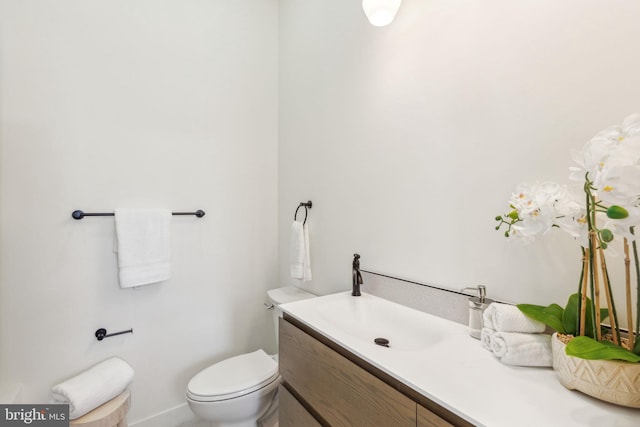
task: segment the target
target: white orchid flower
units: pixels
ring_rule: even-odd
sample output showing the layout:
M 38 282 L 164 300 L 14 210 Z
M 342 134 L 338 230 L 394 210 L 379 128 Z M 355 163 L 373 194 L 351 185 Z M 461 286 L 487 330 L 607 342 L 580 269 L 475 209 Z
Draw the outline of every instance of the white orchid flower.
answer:
M 627 116 L 623 121 L 622 126 L 622 133 L 627 137 L 637 136 L 640 135 L 640 114 L 634 114 Z
M 608 165 L 600 174 L 598 182 L 594 182 L 598 198 L 607 205 L 618 205 L 627 208 L 637 204 L 640 193 L 640 167 L 636 166 L 630 166 Z
M 583 182 L 587 172 L 592 181 L 597 181 L 600 173 L 613 151 L 617 149 L 620 145 L 629 145 L 624 141 L 630 138 L 640 136 L 640 114 L 633 114 L 625 118 L 622 125 L 611 126 L 599 132 L 588 142 L 583 147 L 580 151 L 572 153 L 572 158 L 577 165 L 570 167 L 570 180 L 579 182 Z
M 636 205 L 640 196 L 640 135 L 623 139 L 610 153 L 607 159 L 603 162 L 603 166 L 600 172 L 593 180 L 593 184 L 596 188 L 598 198 L 607 204 L 628 207 Z
M 634 241 L 637 237 L 630 232 L 630 227 L 637 227 L 640 237 L 640 113 L 625 118 L 622 124 L 609 127 L 599 132 L 578 151 L 572 154 L 575 165 L 570 168 L 570 179 L 583 184 L 575 195 L 564 186 L 549 182 L 529 184 L 524 183 L 517 186 L 509 201 L 511 212 L 497 217 L 497 231 L 506 224 L 505 236 L 528 242 L 555 226 L 562 229 L 579 242 L 582 247 L 589 247 L 589 229 L 595 231 L 603 249 L 615 234 Z M 587 216 L 589 212 L 592 216 L 590 222 Z

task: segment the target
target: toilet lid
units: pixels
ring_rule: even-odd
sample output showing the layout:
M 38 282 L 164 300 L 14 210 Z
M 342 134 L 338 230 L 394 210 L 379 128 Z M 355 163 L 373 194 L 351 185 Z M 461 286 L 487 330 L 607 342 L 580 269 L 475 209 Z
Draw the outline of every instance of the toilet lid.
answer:
M 201 371 L 192 378 L 187 387 L 187 393 L 191 399 L 201 401 L 210 401 L 227 399 L 241 396 L 259 389 L 271 382 L 278 377 L 278 364 L 261 349 L 251 353 L 244 354 L 221 361 Z

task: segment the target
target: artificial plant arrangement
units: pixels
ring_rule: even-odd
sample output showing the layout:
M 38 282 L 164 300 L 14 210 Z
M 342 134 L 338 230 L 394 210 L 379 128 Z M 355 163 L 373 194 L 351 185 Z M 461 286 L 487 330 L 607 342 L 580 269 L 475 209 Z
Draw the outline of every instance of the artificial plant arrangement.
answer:
M 558 228 L 568 233 L 580 244 L 582 265 L 577 292 L 570 296 L 565 308 L 553 303 L 547 307 L 528 304 L 518 306 L 524 314 L 544 323 L 561 334 L 570 335 L 565 338 L 567 355 L 593 360 L 619 360 L 640 363 L 640 268 L 637 241 L 640 230 L 640 113 L 625 118 L 622 124 L 607 128 L 595 135 L 574 157 L 575 165 L 570 168 L 570 180 L 579 183 L 575 189 L 553 183 L 520 184 L 510 199 L 508 213 L 496 217 L 496 230 L 503 229 L 506 237 L 528 242 L 554 228 Z M 624 261 L 626 326 L 619 324 L 605 252 L 611 252 L 616 241 L 621 241 L 624 254 Z M 634 261 L 635 291 L 636 302 L 633 308 L 631 257 Z M 610 326 L 602 327 L 600 323 L 608 317 Z M 620 330 L 626 327 L 628 334 Z

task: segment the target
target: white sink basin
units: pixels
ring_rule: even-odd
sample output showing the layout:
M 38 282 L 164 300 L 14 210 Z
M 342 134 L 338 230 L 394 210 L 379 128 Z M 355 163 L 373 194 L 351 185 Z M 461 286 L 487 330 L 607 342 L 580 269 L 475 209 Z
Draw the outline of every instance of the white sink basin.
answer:
M 442 332 L 436 329 L 424 320 L 424 313 L 403 306 L 368 294 L 363 294 L 359 297 L 354 297 L 346 293 L 332 298 L 316 301 L 315 309 L 318 310 L 319 317 L 332 326 L 349 335 L 351 339 L 373 344 L 376 338 L 386 338 L 389 342 L 388 347 L 394 350 L 411 351 L 420 350 L 432 345 L 443 337 Z
M 396 303 L 365 293 L 358 297 L 354 297 L 345 292 L 282 305 L 283 311 L 301 320 L 320 332 L 334 339 L 357 349 L 364 347 L 383 347 L 373 342 L 377 338 L 384 338 L 389 341 L 388 350 L 395 352 L 412 352 L 424 350 L 445 338 L 440 319 Z

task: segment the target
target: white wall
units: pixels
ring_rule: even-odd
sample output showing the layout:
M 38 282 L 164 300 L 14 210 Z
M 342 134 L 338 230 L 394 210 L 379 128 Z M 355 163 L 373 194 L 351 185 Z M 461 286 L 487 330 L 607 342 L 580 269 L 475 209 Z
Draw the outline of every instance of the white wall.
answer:
M 2 364 L 0 380 L 24 382 L 23 399 L 34 402 L 47 401 L 50 386 L 111 355 L 123 356 L 136 370 L 130 422 L 183 403 L 187 379 L 207 364 L 239 352 L 266 346 L 273 351 L 271 314 L 263 308 L 264 290 L 277 286 L 277 2 L 260 0 L 209 1 L 201 0 L 56 0 L 0 0 L 0 39 L 1 171 L 2 279 L 0 311 Z M 112 246 L 113 218 L 70 219 L 72 210 L 112 211 L 114 207 L 165 207 L 175 210 L 206 210 L 205 218 L 175 217 L 173 221 L 173 275 L 170 281 L 133 290 L 120 290 Z M 98 341 L 92 335 L 99 326 L 113 332 L 133 327 L 135 333 Z
M 328 0 L 309 1 L 281 0 L 280 21 L 279 261 L 281 282 L 287 279 L 289 225 L 297 202 L 311 198 L 314 203 L 309 222 L 314 280 L 303 286 L 322 294 L 350 288 L 351 254 L 360 252 L 362 268 L 454 289 L 484 282 L 490 295 L 513 302 L 564 303 L 567 295 L 577 289 L 580 249 L 570 238 L 557 231 L 528 248 L 511 243 L 494 230 L 496 215 L 504 212 L 515 185 L 523 181 L 550 180 L 567 183 L 572 149 L 578 149 L 598 131 L 640 110 L 640 50 L 633 47 L 640 38 L 640 3 L 633 0 L 550 0 L 534 1 L 492 0 L 404 0 L 393 25 L 379 29 L 368 25 L 359 1 Z

